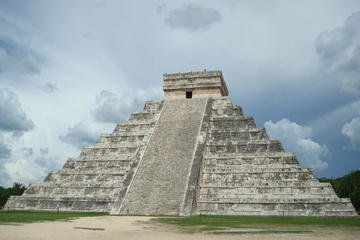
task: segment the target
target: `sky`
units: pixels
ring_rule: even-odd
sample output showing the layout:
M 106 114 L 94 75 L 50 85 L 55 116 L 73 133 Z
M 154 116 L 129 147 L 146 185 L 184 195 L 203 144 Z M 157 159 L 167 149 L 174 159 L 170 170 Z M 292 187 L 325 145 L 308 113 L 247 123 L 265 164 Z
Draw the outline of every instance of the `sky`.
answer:
M 95 143 L 101 133 L 110 133 L 117 123 L 126 121 L 131 112 L 140 110 L 146 100 L 159 100 L 163 98 L 162 87 L 162 74 L 169 73 L 209 70 L 222 70 L 233 103 L 242 107 L 245 114 L 253 116 L 258 127 L 265 127 L 270 138 L 281 140 L 286 151 L 296 153 L 301 166 L 312 168 L 317 177 L 338 177 L 359 169 L 360 163 L 360 0 L 307 0 L 299 1 L 277 0 L 229 0 L 167 1 L 163 0 L 141 1 L 104 0 L 20 1 L 0 0 L 0 186 L 10 186 L 14 181 L 26 184 L 41 182 L 48 172 L 60 169 L 68 157 L 76 157 L 84 146 Z

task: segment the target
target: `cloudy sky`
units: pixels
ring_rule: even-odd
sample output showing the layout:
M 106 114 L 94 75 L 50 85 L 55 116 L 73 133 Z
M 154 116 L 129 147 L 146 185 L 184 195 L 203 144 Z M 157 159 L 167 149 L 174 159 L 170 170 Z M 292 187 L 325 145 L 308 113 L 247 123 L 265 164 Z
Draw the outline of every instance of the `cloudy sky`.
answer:
M 317 177 L 338 177 L 360 168 L 360 0 L 316 0 L 290 1 L 286 0 L 260 1 L 223 0 L 173 1 L 112 1 L 108 0 L 16 1 L 0 0 L 0 185 L 9 186 L 15 181 L 26 183 L 40 182 L 49 171 L 61 168 L 67 158 L 77 156 L 81 147 L 95 142 L 101 132 L 111 132 L 117 122 L 126 121 L 130 112 L 141 109 L 145 100 L 162 99 L 162 73 L 168 73 L 207 70 L 222 70 L 233 102 L 243 107 L 245 115 L 252 115 L 259 127 L 266 127 L 271 138 L 281 140 L 287 151 L 296 152 L 302 166 L 313 168 Z

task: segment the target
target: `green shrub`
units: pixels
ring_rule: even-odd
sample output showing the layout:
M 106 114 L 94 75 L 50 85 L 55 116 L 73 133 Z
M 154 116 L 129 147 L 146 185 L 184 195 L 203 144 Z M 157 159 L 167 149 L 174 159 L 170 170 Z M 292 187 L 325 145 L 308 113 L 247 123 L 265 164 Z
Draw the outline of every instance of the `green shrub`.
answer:
M 320 178 L 319 180 L 322 182 L 330 182 L 338 196 L 342 198 L 350 198 L 357 212 L 360 212 L 360 170 L 358 170 L 350 173 L 342 177 L 334 179 Z
M 22 195 L 26 188 L 22 183 L 17 183 L 15 182 L 12 187 L 8 188 L 5 188 L 0 186 L 0 208 L 1 210 L 4 206 L 6 202 L 10 196 L 11 195 Z

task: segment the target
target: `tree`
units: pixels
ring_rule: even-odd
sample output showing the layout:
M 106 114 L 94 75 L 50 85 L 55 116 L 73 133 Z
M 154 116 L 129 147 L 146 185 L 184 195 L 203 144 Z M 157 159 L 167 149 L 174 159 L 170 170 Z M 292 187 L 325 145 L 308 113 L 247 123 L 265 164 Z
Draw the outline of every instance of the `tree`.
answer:
M 6 202 L 11 195 L 22 195 L 26 188 L 24 184 L 15 182 L 12 187 L 8 188 L 5 188 L 0 186 L 0 209 L 3 208 L 6 203 Z
M 360 170 L 358 170 L 350 173 L 342 177 L 335 179 L 320 178 L 319 181 L 322 182 L 330 182 L 338 196 L 342 198 L 350 198 L 357 212 L 360 212 Z

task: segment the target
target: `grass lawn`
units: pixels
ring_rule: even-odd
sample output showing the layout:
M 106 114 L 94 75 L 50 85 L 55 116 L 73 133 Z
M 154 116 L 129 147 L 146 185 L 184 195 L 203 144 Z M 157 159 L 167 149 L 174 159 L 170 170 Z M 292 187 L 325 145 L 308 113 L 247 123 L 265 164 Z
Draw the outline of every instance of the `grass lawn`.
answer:
M 102 216 L 109 215 L 108 213 L 101 213 L 79 212 L 49 212 L 23 211 L 9 211 L 11 212 L 4 211 L 0 211 L 0 222 L 28 222 L 49 221 L 53 221 L 61 219 L 66 219 L 80 217 Z
M 307 228 L 311 226 L 328 227 L 343 227 L 360 228 L 360 217 L 352 218 L 330 217 L 285 217 L 251 216 L 191 216 L 189 217 L 166 217 L 154 219 L 155 222 L 179 226 L 185 228 L 190 228 L 197 229 L 201 231 L 217 230 L 229 228 L 265 228 L 277 229 L 286 228 Z

